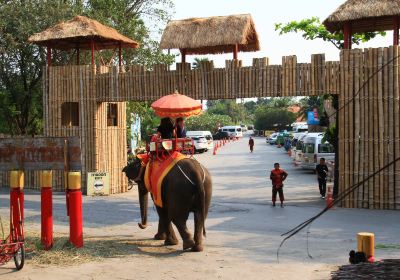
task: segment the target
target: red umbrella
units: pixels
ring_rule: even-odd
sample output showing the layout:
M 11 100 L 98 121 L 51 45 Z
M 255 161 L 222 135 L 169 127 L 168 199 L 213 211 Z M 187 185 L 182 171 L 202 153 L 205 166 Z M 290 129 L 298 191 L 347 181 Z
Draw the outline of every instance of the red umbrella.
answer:
M 169 118 L 187 117 L 201 114 L 202 105 L 201 103 L 191 98 L 184 95 L 180 94 L 176 91 L 175 93 L 168 95 L 162 97 L 151 104 L 151 107 L 155 110 L 155 114 L 160 117 L 171 117 Z

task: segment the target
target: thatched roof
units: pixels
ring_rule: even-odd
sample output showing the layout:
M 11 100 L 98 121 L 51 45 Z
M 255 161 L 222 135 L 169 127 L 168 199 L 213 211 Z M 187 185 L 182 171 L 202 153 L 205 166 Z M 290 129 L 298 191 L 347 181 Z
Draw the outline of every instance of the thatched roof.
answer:
M 35 34 L 29 37 L 28 41 L 39 45 L 52 47 L 58 49 L 74 49 L 78 47 L 81 49 L 91 49 L 91 41 L 94 40 L 98 49 L 117 48 L 120 42 L 123 48 L 136 48 L 140 45 L 133 40 L 122 35 L 112 28 L 104 25 L 95 20 L 82 16 L 77 16 L 71 20 L 64 22 L 62 22 L 43 31 Z
M 250 14 L 242 14 L 238 15 L 223 16 L 204 18 L 193 18 L 181 20 L 174 20 L 169 22 L 164 31 L 161 40 L 160 47 L 163 49 L 184 49 L 187 54 L 212 54 L 232 52 L 236 43 L 238 46 L 238 50 L 244 52 L 257 51 L 260 49 L 258 37 L 253 20 Z
M 342 30 L 345 22 L 351 22 L 351 28 L 353 33 L 362 32 L 392 30 L 393 28 L 393 16 L 400 16 L 400 0 L 349 0 L 337 8 L 335 12 L 328 17 L 323 23 L 330 32 L 336 32 Z

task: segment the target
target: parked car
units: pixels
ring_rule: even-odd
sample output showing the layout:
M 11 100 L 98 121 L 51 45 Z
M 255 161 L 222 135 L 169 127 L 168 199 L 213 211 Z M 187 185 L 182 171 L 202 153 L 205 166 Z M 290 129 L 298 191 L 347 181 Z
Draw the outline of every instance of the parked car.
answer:
M 334 160 L 335 152 L 334 154 L 334 149 L 333 145 L 329 144 L 328 142 L 322 143 L 322 139 L 324 135 L 323 133 L 308 133 L 306 137 L 304 138 L 304 142 L 302 150 L 303 154 L 301 164 L 301 168 L 309 170 L 315 170 L 316 166 L 318 163 L 321 157 L 325 158 L 327 160 Z
M 210 131 L 187 131 L 186 136 L 191 138 L 194 136 L 204 137 L 207 141 L 207 146 L 206 151 L 208 150 L 212 150 L 214 146 L 213 139 L 213 137 Z
M 202 153 L 208 150 L 208 144 L 206 138 L 202 136 L 192 136 L 189 138 L 193 139 L 195 151 L 195 153 Z
M 238 138 L 243 137 L 243 135 L 242 128 L 239 126 L 225 126 L 221 128 L 223 132 L 228 132 L 230 137 L 234 137 Z
M 267 137 L 267 141 L 266 139 L 267 143 L 269 143 L 271 145 L 275 145 L 278 137 L 279 133 L 274 133 L 270 135 L 268 139 Z
M 307 135 L 307 133 L 302 134 L 304 135 L 299 136 L 298 140 L 296 142 L 296 146 L 294 150 L 292 151 L 292 155 L 294 162 L 296 165 L 300 165 L 302 160 L 303 152 L 304 139 Z
M 220 129 L 217 133 L 212 136 L 214 140 L 220 140 L 229 138 L 229 133 L 225 131 L 225 132 L 221 130 Z

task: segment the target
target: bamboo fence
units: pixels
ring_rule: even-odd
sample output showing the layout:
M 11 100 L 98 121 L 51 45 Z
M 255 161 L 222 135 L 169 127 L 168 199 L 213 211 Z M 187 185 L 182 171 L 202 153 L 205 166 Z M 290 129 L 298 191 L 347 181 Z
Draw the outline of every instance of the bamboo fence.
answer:
M 312 55 L 310 63 L 297 63 L 296 55 L 283 57 L 281 65 L 270 65 L 267 58 L 254 58 L 251 66 L 244 67 L 240 60 L 226 60 L 224 68 L 215 68 L 212 61 L 202 61 L 197 69 L 191 69 L 190 64 L 176 63 L 176 70 L 171 70 L 165 65 L 154 65 L 151 70 L 141 66 L 110 67 L 72 66 L 54 66 L 46 69 L 43 83 L 44 125 L 44 136 L 79 136 L 81 140 L 83 170 L 83 186 L 85 186 L 87 172 L 98 171 L 110 172 L 111 193 L 126 192 L 127 182 L 121 171 L 127 161 L 126 140 L 126 101 L 149 101 L 157 99 L 176 90 L 198 100 L 228 99 L 258 97 L 308 96 L 328 94 L 339 94 L 339 104 L 339 194 L 345 192 L 352 186 L 400 156 L 399 60 L 397 47 L 386 48 L 342 50 L 339 62 L 326 61 L 323 54 Z M 400 161 L 363 184 L 343 201 L 342 206 L 353 208 L 390 209 L 400 209 Z M 66 102 L 77 102 L 79 106 L 79 125 L 62 125 L 62 104 Z M 108 118 L 108 104 L 115 104 L 117 113 L 117 126 L 110 126 Z M 53 184 L 56 190 L 63 190 L 63 172 L 55 172 Z M 38 173 L 32 172 L 26 177 L 31 188 L 38 188 Z M 0 173 L 0 182 L 4 185 L 8 184 L 6 173 Z

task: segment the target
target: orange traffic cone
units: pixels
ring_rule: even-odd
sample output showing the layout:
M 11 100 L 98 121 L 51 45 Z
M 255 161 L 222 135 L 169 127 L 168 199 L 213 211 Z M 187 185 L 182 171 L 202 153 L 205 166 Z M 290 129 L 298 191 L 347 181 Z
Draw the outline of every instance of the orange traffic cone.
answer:
M 333 196 L 332 185 L 331 185 L 326 189 L 328 189 L 327 193 L 326 202 L 328 208 L 331 208 L 333 205 Z
M 213 154 L 214 155 L 216 155 L 216 151 L 217 149 L 216 145 L 214 145 Z

